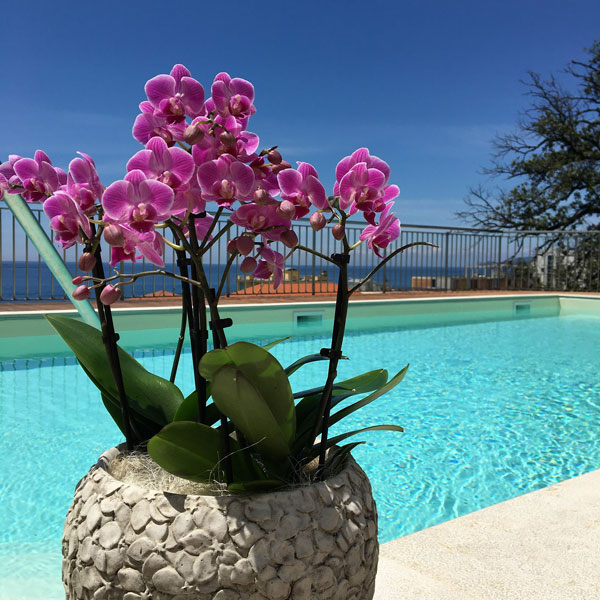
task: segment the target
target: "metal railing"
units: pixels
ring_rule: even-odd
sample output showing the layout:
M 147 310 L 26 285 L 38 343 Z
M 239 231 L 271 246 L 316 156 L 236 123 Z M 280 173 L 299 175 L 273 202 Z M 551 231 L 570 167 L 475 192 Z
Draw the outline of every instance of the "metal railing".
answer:
M 392 259 L 361 289 L 366 292 L 383 292 L 407 290 L 545 290 L 600 291 L 600 232 L 545 231 L 501 232 L 455 227 L 441 227 L 404 224 L 400 238 L 386 249 L 386 254 L 404 245 L 419 241 L 427 242 L 438 247 L 420 246 L 411 248 Z M 8 209 L 0 205 L 0 301 L 65 300 L 65 295 Z M 254 279 L 240 272 L 239 261 L 235 261 L 224 282 L 223 293 L 227 295 L 309 294 L 316 295 L 334 293 L 337 276 L 330 264 L 306 252 L 296 251 L 287 259 L 283 284 L 276 291 L 271 282 Z M 178 282 L 162 274 L 137 279 L 135 284 L 123 287 L 125 298 L 154 297 L 180 294 Z M 305 219 L 294 226 L 301 245 L 311 247 L 328 256 L 340 249 L 340 243 L 334 240 L 328 228 L 315 233 Z M 238 233 L 233 228 L 211 248 L 205 261 L 211 285 L 217 287 L 224 272 L 227 256 L 226 243 Z M 350 278 L 357 282 L 373 269 L 380 261 L 363 243 L 354 251 L 349 271 Z M 63 259 L 74 276 L 78 274 L 77 265 L 81 247 L 76 245 L 62 253 Z M 121 270 L 129 273 L 156 269 L 143 258 L 136 263 L 122 263 Z M 363 223 L 349 222 L 346 228 L 350 244 L 357 242 L 364 227 Z M 165 271 L 176 272 L 175 251 L 168 247 L 165 251 Z M 53 239 L 53 234 L 41 209 L 35 207 L 32 212 Z M 290 250 L 275 244 L 274 248 L 283 253 Z M 108 248 L 104 248 L 104 257 L 108 260 Z

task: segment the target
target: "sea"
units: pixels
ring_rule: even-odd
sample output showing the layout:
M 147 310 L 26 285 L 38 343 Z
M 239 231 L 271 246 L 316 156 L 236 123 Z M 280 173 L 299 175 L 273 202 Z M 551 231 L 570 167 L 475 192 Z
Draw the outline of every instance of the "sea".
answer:
M 43 262 L 37 261 L 1 261 L 0 266 L 0 301 L 21 301 L 25 300 L 64 301 L 66 296 L 61 287 Z M 438 286 L 443 287 L 440 278 L 464 275 L 464 268 L 451 266 L 447 269 L 441 266 L 431 265 L 415 265 L 393 266 L 387 265 L 375 274 L 370 282 L 362 288 L 366 291 L 376 291 L 409 290 L 415 286 L 414 277 L 438 278 Z M 125 298 L 161 295 L 174 293 L 179 295 L 181 287 L 179 282 L 165 275 L 139 277 L 134 284 L 122 286 Z M 309 264 L 289 265 L 296 272 L 290 275 L 293 280 L 312 280 L 314 275 L 319 281 L 337 282 L 336 268 L 328 263 Z M 223 289 L 223 294 L 233 293 L 245 287 L 244 277 L 235 263 L 230 270 Z M 206 269 L 211 286 L 217 288 L 225 270 L 225 264 L 210 264 Z M 158 269 L 153 264 L 141 262 L 122 264 L 121 273 L 137 273 Z M 357 282 L 368 274 L 375 265 L 349 265 L 349 279 L 353 282 Z M 67 267 L 73 276 L 80 275 L 75 262 L 66 262 Z M 178 273 L 177 265 L 166 263 L 164 271 Z M 114 270 L 105 264 L 105 271 L 108 276 L 114 274 Z

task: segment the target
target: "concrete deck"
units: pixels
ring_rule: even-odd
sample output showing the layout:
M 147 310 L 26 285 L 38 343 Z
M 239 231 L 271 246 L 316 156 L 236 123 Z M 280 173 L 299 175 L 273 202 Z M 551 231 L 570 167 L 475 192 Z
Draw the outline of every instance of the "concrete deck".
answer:
M 600 600 L 600 469 L 487 508 L 382 545 L 374 600 Z

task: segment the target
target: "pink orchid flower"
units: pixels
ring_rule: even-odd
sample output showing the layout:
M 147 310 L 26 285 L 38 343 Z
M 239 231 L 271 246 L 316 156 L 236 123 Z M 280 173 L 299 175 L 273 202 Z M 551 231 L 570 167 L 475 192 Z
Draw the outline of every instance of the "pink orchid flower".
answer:
M 63 180 L 64 171 L 55 169 L 52 165 L 50 159 L 43 151 L 36 151 L 33 159 L 27 158 L 21 158 L 14 163 L 14 172 L 20 181 L 24 189 L 22 194 L 27 202 L 43 201 L 59 188 L 62 184 L 66 183 L 66 175 Z
M 185 115 L 194 118 L 204 113 L 204 101 L 205 97 L 204 90 L 201 84 L 190 76 L 189 70 L 182 65 L 178 64 L 173 67 L 169 75 L 159 75 L 151 79 L 146 83 L 145 90 L 149 101 L 155 110 L 155 115 L 165 117 L 169 123 L 185 120 Z
M 244 228 L 249 232 L 262 234 L 263 239 L 276 241 L 280 239 L 282 233 L 291 228 L 291 221 L 278 215 L 277 211 L 278 203 L 266 205 L 260 205 L 253 203 L 249 203 L 241 206 L 232 214 L 230 218 L 233 223 Z
M 281 284 L 283 277 L 284 257 L 280 253 L 273 250 L 268 246 L 265 245 L 260 252 L 260 260 L 254 274 L 255 277 L 259 279 L 269 279 L 272 274 L 273 278 L 274 288 L 277 289 Z
M 80 238 L 80 228 L 89 239 L 92 235 L 90 223 L 88 219 L 81 209 L 78 203 L 68 194 L 64 191 L 56 191 L 53 195 L 44 202 L 43 207 L 45 214 L 50 218 L 50 226 L 56 233 L 56 238 L 57 242 L 61 243 L 63 249 L 69 248 L 77 242 Z
M 177 141 L 183 141 L 186 125 L 185 119 L 174 123 L 169 123 L 166 117 L 154 113 L 154 108 L 150 102 L 145 101 L 139 104 L 141 112 L 136 118 L 132 130 L 133 138 L 145 145 L 152 137 L 161 137 L 170 147 Z
M 254 96 L 254 86 L 249 82 L 240 78 L 231 78 L 228 73 L 222 72 L 216 76 L 211 88 L 212 102 L 216 110 L 221 116 L 226 117 L 231 115 L 245 124 L 248 118 L 257 111 L 253 104 Z
M 119 262 L 126 261 L 130 261 L 134 262 L 143 256 L 151 263 L 164 268 L 164 262 L 162 258 L 164 247 L 164 242 L 162 236 L 155 231 L 141 232 L 134 229 L 126 225 L 122 225 L 123 243 L 119 246 L 111 246 L 111 255 L 110 266 L 116 266 Z
M 368 225 L 363 231 L 360 236 L 360 241 L 366 241 L 369 248 L 373 250 L 381 259 L 384 256 L 378 251 L 387 247 L 390 243 L 398 238 L 400 234 L 400 221 L 395 215 L 390 213 L 393 203 L 389 202 L 385 207 L 381 214 L 379 224 L 375 225 Z
M 220 206 L 230 207 L 237 200 L 246 200 L 251 198 L 254 185 L 254 174 L 251 168 L 240 162 L 230 155 L 224 155 L 219 158 L 205 163 L 198 167 L 198 179 L 204 200 L 216 200 Z
M 298 169 L 285 169 L 278 174 L 277 178 L 281 191 L 281 199 L 291 201 L 296 207 L 296 219 L 300 218 L 305 215 L 310 211 L 311 205 L 321 210 L 329 207 L 328 201 L 324 187 L 318 179 L 318 173 L 310 163 L 298 162 Z
M 79 152 L 81 158 L 76 158 L 71 161 L 67 177 L 66 191 L 72 198 L 76 200 L 83 211 L 87 216 L 91 216 L 96 212 L 95 200 L 101 200 L 104 190 L 97 173 L 94 161 L 89 155 Z
M 128 172 L 137 169 L 143 172 L 148 179 L 154 179 L 163 183 L 175 190 L 183 189 L 194 175 L 195 167 L 194 161 L 188 152 L 178 147 L 169 147 L 161 137 L 153 137 L 147 143 L 145 149 L 138 152 L 128 161 L 127 166 Z
M 104 192 L 102 203 L 107 221 L 122 224 L 128 224 L 137 231 L 146 232 L 153 230 L 154 225 L 169 218 L 174 199 L 174 192 L 168 185 L 152 179 L 147 179 L 143 171 L 135 169 L 129 172 L 124 179 L 113 183 Z

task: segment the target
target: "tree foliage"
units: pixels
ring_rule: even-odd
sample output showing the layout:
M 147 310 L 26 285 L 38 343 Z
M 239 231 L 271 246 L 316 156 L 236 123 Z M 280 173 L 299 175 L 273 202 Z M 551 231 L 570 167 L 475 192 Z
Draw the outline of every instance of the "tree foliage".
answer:
M 600 210 L 600 41 L 596 41 L 588 51 L 588 59 L 582 62 L 573 59 L 565 70 L 564 82 L 572 84 L 568 88 L 554 76 L 547 80 L 532 71 L 526 83 L 532 106 L 521 116 L 516 132 L 497 137 L 494 142 L 494 158 L 491 166 L 483 172 L 488 175 L 515 183 L 511 189 L 499 187 L 492 191 L 482 186 L 471 190 L 466 200 L 467 208 L 458 215 L 476 226 L 489 229 L 534 230 L 553 231 L 579 229 L 599 230 Z

